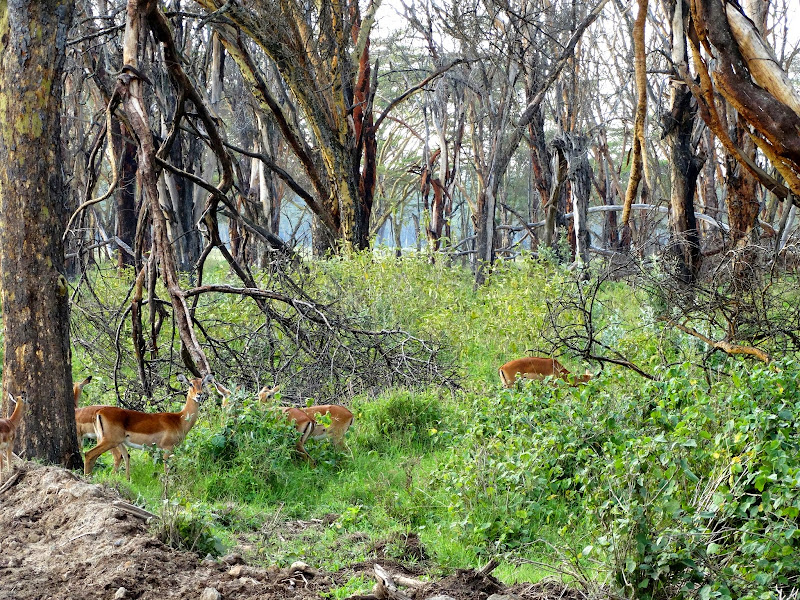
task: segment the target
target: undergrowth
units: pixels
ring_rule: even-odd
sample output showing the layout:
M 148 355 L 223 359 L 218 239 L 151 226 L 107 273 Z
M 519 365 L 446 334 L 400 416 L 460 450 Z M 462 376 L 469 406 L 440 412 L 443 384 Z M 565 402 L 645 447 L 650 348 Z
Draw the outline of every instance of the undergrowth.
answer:
M 649 382 L 626 370 L 609 366 L 585 386 L 571 387 L 560 381 L 528 382 L 501 389 L 496 367 L 512 358 L 543 351 L 547 301 L 579 284 L 557 265 L 529 260 L 497 265 L 486 286 L 474 291 L 469 273 L 447 265 L 430 265 L 422 258 L 384 260 L 362 257 L 310 264 L 317 293 L 353 313 L 367 313 L 380 327 L 398 326 L 440 341 L 458 361 L 463 377 L 460 391 L 397 388 L 375 397 L 358 396 L 349 404 L 356 421 L 346 438 L 350 451 L 338 452 L 327 442 L 306 444 L 317 461 L 316 469 L 298 460 L 294 450 L 295 429 L 253 398 L 254 390 L 237 391 L 229 410 L 209 402 L 172 461 L 166 499 L 160 467 L 145 453 L 133 452 L 133 484 L 100 473 L 150 508 L 172 515 L 181 545 L 212 554 L 236 546 L 253 560 L 284 566 L 299 558 L 331 571 L 371 557 L 424 562 L 433 572 L 502 560 L 497 572 L 508 579 L 539 579 L 557 569 L 576 585 L 634 598 L 789 598 L 800 574 L 800 475 L 798 365 L 790 356 L 766 368 L 719 355 L 703 360 L 703 346 L 652 320 L 648 300 L 624 283 L 606 282 L 598 319 L 600 339 L 658 375 L 659 381 Z M 557 356 L 571 371 L 598 370 L 570 356 Z M 411 551 L 409 539 L 417 539 L 424 552 Z M 76 348 L 76 367 L 89 365 Z M 199 530 L 182 525 L 187 520 L 203 524 Z

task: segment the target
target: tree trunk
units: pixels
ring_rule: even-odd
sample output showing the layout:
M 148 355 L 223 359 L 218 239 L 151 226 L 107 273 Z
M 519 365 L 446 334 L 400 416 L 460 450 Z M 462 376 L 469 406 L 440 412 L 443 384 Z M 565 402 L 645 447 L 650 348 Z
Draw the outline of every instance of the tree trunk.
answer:
M 538 203 L 534 203 L 539 209 L 548 205 L 548 201 L 552 177 L 550 166 L 550 158 L 547 148 L 545 133 L 544 112 L 540 106 L 534 113 L 528 128 L 529 132 L 531 166 L 534 182 L 539 198 Z M 535 250 L 539 240 L 531 239 L 531 250 Z M 534 220 L 535 211 L 531 211 L 530 220 Z
M 699 233 L 695 216 L 694 199 L 697 186 L 697 179 L 703 163 L 692 152 L 692 135 L 697 109 L 692 104 L 692 96 L 687 86 L 681 84 L 673 88 L 672 110 L 664 119 L 668 120 L 667 129 L 667 139 L 671 152 L 670 169 L 671 189 L 669 225 L 672 239 L 671 246 L 677 261 L 677 275 L 683 283 L 690 284 L 694 282 L 699 271 L 701 258 Z
M 719 200 L 717 196 L 716 181 L 716 166 L 717 162 L 714 136 L 710 129 L 706 128 L 703 136 L 706 158 L 703 168 L 703 177 L 701 178 L 702 190 L 702 196 L 704 204 L 703 208 L 703 212 L 717 219 L 719 218 Z
M 637 102 L 634 120 L 634 134 L 630 174 L 624 200 L 624 206 L 621 218 L 621 223 L 625 231 L 629 229 L 630 208 L 635 199 L 642 175 L 645 160 L 644 156 L 646 145 L 644 130 L 646 116 L 647 100 L 645 30 L 648 0 L 638 0 L 638 12 L 633 31 L 635 79 L 637 94 Z
M 395 215 L 394 217 L 390 217 L 392 228 L 396 258 L 402 258 L 402 228 L 403 224 L 402 219 L 402 208 Z
M 747 243 L 749 234 L 756 224 L 760 206 L 758 198 L 758 183 L 753 175 L 743 167 L 735 156 L 728 154 L 726 158 L 726 201 L 732 238 L 735 243 Z M 756 149 L 747 132 L 748 125 L 737 114 L 732 138 L 734 142 L 746 156 L 755 159 Z
M 153 0 L 128 0 L 124 52 L 123 56 L 124 64 L 131 67 L 118 76 L 115 94 L 119 95 L 132 128 L 137 137 L 139 146 L 139 169 L 144 195 L 148 203 L 153 229 L 153 249 L 158 259 L 162 277 L 173 306 L 176 325 L 185 352 L 187 369 L 207 375 L 211 370 L 206 356 L 196 337 L 187 302 L 180 285 L 172 243 L 168 236 L 166 218 L 159 204 L 159 196 L 157 188 L 156 153 L 147 106 L 143 98 L 142 82 L 137 75 L 139 41 L 146 34 L 145 25 L 157 25 L 157 18 L 163 18 Z M 169 49 L 162 37 L 164 51 Z M 193 99 L 198 110 L 202 110 L 197 101 Z
M 69 290 L 63 273 L 64 187 L 57 157 L 59 142 L 63 68 L 67 33 L 72 15 L 72 3 L 61 0 L 45 0 L 38 2 L 11 1 L 0 6 L 0 154 L 4 159 L 0 164 L 0 270 L 4 330 L 3 395 L 26 393 L 29 405 L 18 432 L 17 451 L 28 459 L 36 458 L 75 469 L 82 465 L 77 440 L 74 414 L 69 336 Z
M 670 149 L 670 170 L 671 188 L 669 224 L 672 238 L 671 247 L 677 262 L 677 277 L 685 284 L 693 284 L 699 271 L 701 259 L 700 240 L 694 208 L 694 198 L 697 187 L 697 178 L 704 162 L 694 154 L 692 138 L 697 112 L 690 89 L 676 78 L 671 91 L 671 109 L 663 118 L 664 134 Z M 682 0 L 678 0 L 672 4 L 672 56 L 674 64 L 685 65 L 688 59 L 684 34 L 685 22 L 688 18 L 687 6 Z
M 431 154 L 426 165 L 422 168 L 421 179 L 421 192 L 424 208 L 428 213 L 428 225 L 425 230 L 432 259 L 440 247 L 440 242 L 444 227 L 445 217 L 444 187 L 442 183 L 442 179 L 433 175 L 434 166 L 437 162 L 444 163 L 447 152 L 446 145 L 442 153 L 442 148 L 438 149 Z M 433 192 L 432 201 L 429 195 Z
M 120 162 L 119 185 L 116 191 L 116 236 L 130 248 L 133 248 L 138 216 L 135 203 L 136 193 L 136 175 L 137 167 L 136 146 L 132 138 L 132 134 L 125 129 L 119 120 L 114 118 L 112 122 L 112 141 L 115 145 L 115 155 L 121 158 Z M 121 249 L 117 250 L 118 267 L 134 266 L 134 257 Z
M 572 146 L 568 159 L 570 166 L 570 176 L 572 195 L 573 222 L 575 234 L 575 244 L 576 260 L 584 266 L 588 266 L 590 259 L 589 249 L 590 245 L 590 235 L 588 223 L 588 211 L 591 189 L 592 170 L 587 157 L 587 139 L 582 136 L 571 136 Z
M 551 188 L 549 192 L 548 202 L 545 208 L 545 225 L 542 240 L 543 244 L 549 248 L 556 249 L 557 237 L 556 233 L 559 209 L 564 193 L 564 185 L 567 175 L 567 163 L 566 158 L 563 153 L 554 150 L 552 155 L 551 164 L 552 164 L 551 171 L 556 176 L 551 179 Z
M 491 268 L 494 259 L 496 226 L 495 222 L 496 204 L 496 191 L 491 178 L 490 179 L 478 198 L 477 205 L 478 210 L 475 227 L 476 231 L 476 261 L 475 265 L 476 285 L 482 285 L 486 278 L 486 270 Z
M 197 206 L 203 206 L 202 201 L 195 201 L 204 197 L 205 191 L 196 186 L 189 185 L 185 179 L 168 172 L 164 172 L 164 176 L 169 192 L 176 231 L 176 251 L 178 258 L 178 269 L 183 272 L 190 272 L 202 253 L 203 243 L 202 237 L 196 226 L 196 218 Z M 192 171 L 192 157 L 196 154 L 190 150 L 193 143 L 189 142 L 190 149 L 185 150 L 183 141 L 179 135 L 170 149 L 170 162 L 188 171 Z

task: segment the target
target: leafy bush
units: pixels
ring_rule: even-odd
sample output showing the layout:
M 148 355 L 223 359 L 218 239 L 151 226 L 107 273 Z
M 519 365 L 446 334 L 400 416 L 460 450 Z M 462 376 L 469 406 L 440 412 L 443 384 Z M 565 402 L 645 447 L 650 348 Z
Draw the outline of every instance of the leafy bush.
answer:
M 402 446 L 429 447 L 437 441 L 436 434 L 444 427 L 449 429 L 452 419 L 452 412 L 440 399 L 436 392 L 427 391 L 423 392 L 404 389 L 399 389 L 380 396 L 372 400 L 361 399 L 353 404 L 355 439 L 355 443 L 368 450 L 384 450 L 392 446 Z
M 201 495 L 209 499 L 219 499 L 230 495 L 245 499 L 254 497 L 278 487 L 289 485 L 289 473 L 296 456 L 295 447 L 297 432 L 294 426 L 280 413 L 262 405 L 256 400 L 235 393 L 229 409 L 204 414 L 175 454 L 179 471 L 185 474 L 181 482 L 183 486 L 192 489 L 194 495 Z
M 756 367 L 749 372 L 739 364 L 734 367 L 730 386 L 719 385 L 708 389 L 678 375 L 686 369 L 677 369 L 665 381 L 648 388 L 658 400 L 644 428 L 626 430 L 620 437 L 603 445 L 610 466 L 603 477 L 596 477 L 588 504 L 607 534 L 599 538 L 617 582 L 630 595 L 640 598 L 700 597 L 705 598 L 768 598 L 795 588 L 800 584 L 800 531 L 797 524 L 800 511 L 800 445 L 796 437 L 800 421 L 800 407 L 797 382 L 798 365 L 789 361 L 772 367 Z
M 572 507 L 577 505 L 586 486 L 589 468 L 598 458 L 605 440 L 614 435 L 618 420 L 609 396 L 600 392 L 598 382 L 594 381 L 581 393 L 558 381 L 526 384 L 521 391 L 503 390 L 493 397 L 475 396 L 469 410 L 467 430 L 454 442 L 458 450 L 440 470 L 436 483 L 450 492 L 448 511 L 463 529 L 465 540 L 484 553 L 514 549 L 536 542 L 542 538 L 541 525 L 565 522 Z
M 210 555 L 219 556 L 225 552 L 225 548 L 220 539 L 212 533 L 213 515 L 199 504 L 191 503 L 181 499 L 165 499 L 162 504 L 157 532 L 158 537 L 166 544 L 174 548 L 195 552 L 202 556 Z

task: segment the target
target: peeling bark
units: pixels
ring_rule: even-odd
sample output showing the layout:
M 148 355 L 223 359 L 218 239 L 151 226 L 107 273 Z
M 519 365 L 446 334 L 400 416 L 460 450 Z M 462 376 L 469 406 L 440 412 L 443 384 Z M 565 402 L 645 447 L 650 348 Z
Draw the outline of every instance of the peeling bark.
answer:
M 624 199 L 624 209 L 621 218 L 621 224 L 624 229 L 629 228 L 630 207 L 636 197 L 643 170 L 645 146 L 644 128 L 647 106 L 647 89 L 645 51 L 645 28 L 648 4 L 648 0 L 638 0 L 638 12 L 633 32 L 635 79 L 637 94 L 637 102 L 634 120 L 633 155 L 629 180 Z
M 697 188 L 697 181 L 703 162 L 693 151 L 692 136 L 698 110 L 688 86 L 676 79 L 672 85 L 670 111 L 662 117 L 664 136 L 670 149 L 670 175 L 671 187 L 669 225 L 671 237 L 671 249 L 677 261 L 677 278 L 685 284 L 693 284 L 698 274 L 702 257 L 699 233 L 695 216 L 694 199 Z M 688 19 L 687 6 L 683 0 L 672 1 L 671 37 L 673 65 L 686 65 L 688 57 L 684 35 L 685 23 Z
M 794 110 L 796 93 L 792 90 L 782 89 L 783 82 L 775 73 L 775 65 L 761 65 L 753 72 L 750 62 L 767 62 L 766 57 L 750 54 L 759 51 L 754 40 L 760 39 L 761 48 L 767 47 L 757 30 L 734 17 L 735 25 L 728 21 L 730 10 L 738 11 L 738 5 L 732 2 L 713 0 L 691 0 L 691 27 L 688 33 L 694 62 L 700 81 L 699 87 L 685 72 L 682 76 L 700 103 L 702 117 L 731 154 L 763 185 L 782 199 L 786 199 L 790 189 L 796 196 L 800 191 L 800 115 Z M 747 133 L 785 179 L 786 187 L 769 175 L 741 150 L 722 127 L 714 102 L 714 92 L 721 94 L 754 131 Z M 702 45 L 715 58 L 713 74 L 709 74 L 707 65 L 699 50 Z M 755 82 L 757 77 L 764 86 L 769 85 L 777 96 Z M 761 67 L 769 67 L 769 82 Z M 742 26 L 748 30 L 746 40 Z M 732 30 L 739 31 L 735 36 Z

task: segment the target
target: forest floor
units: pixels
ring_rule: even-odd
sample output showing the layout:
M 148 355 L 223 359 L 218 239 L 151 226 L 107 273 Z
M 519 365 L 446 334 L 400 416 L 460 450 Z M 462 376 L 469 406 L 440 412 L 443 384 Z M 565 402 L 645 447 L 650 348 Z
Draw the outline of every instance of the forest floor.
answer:
M 136 515 L 113 488 L 89 483 L 64 469 L 27 463 L 17 466 L 17 472 L 0 485 L 0 600 L 92 599 L 187 599 L 220 600 L 334 598 L 334 591 L 356 575 L 363 574 L 371 578 L 375 562 L 379 562 L 388 572 L 426 580 L 425 568 L 417 565 L 410 567 L 388 560 L 359 563 L 335 573 L 324 573 L 307 566 L 291 568 L 262 568 L 245 565 L 239 554 L 230 554 L 219 559 L 203 558 L 196 554 L 172 549 L 154 537 L 145 517 Z M 484 600 L 498 593 L 505 599 L 542 600 L 553 598 L 582 598 L 582 594 L 553 581 L 536 584 L 517 584 L 507 587 L 490 575 L 483 575 L 473 570 L 460 570 L 445 578 L 430 582 L 419 590 L 405 589 L 405 594 L 418 599 L 446 596 L 458 600 Z

